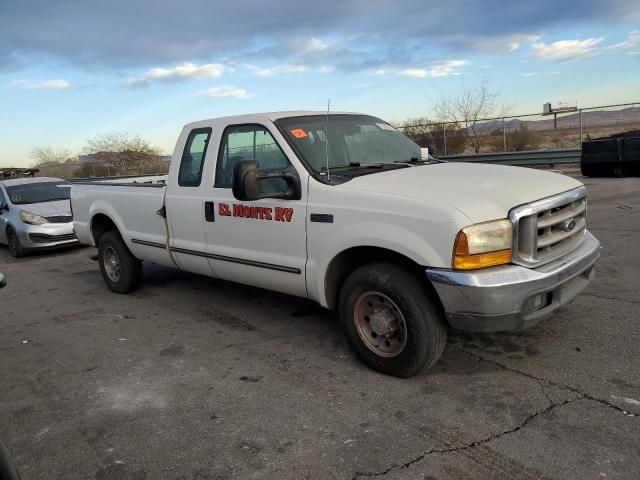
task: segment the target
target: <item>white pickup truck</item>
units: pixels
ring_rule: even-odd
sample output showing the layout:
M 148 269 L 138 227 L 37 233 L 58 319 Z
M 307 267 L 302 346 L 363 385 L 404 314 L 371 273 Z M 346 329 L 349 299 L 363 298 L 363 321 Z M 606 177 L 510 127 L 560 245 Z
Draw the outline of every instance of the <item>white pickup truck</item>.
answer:
M 140 284 L 142 260 L 306 298 L 338 312 L 348 340 L 361 359 L 373 369 L 404 378 L 434 364 L 444 349 L 448 326 L 471 331 L 499 331 L 524 328 L 534 324 L 574 298 L 592 280 L 601 245 L 586 229 L 587 190 L 579 181 L 563 175 L 517 167 L 443 162 L 421 156 L 421 148 L 386 122 L 371 116 L 347 113 L 285 112 L 247 115 L 206 120 L 185 125 L 177 142 L 168 177 L 153 181 L 74 183 L 71 196 L 75 231 L 80 242 L 97 246 L 100 269 L 107 286 L 116 293 L 129 293 Z

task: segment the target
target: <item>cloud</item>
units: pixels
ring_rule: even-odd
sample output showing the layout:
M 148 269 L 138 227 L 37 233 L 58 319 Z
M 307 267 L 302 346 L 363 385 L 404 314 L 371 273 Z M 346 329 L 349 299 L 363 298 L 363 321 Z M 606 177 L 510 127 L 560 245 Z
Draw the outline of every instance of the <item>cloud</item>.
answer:
M 537 42 L 532 45 L 532 52 L 533 56 L 543 60 L 558 61 L 570 61 L 589 57 L 612 51 L 624 49 L 628 49 L 640 44 L 640 34 L 637 30 L 629 32 L 624 41 L 618 43 L 603 45 L 604 37 L 594 37 L 581 40 L 562 40 L 547 44 L 543 42 Z
M 569 61 L 592 56 L 598 53 L 599 49 L 598 45 L 603 41 L 603 37 L 595 38 L 595 37 L 582 40 L 562 40 L 547 44 L 543 42 L 537 42 L 532 45 L 532 52 L 535 57 L 546 60 L 557 61 Z
M 631 30 L 624 41 L 619 43 L 607 46 L 605 49 L 615 49 L 619 48 L 624 49 L 631 48 L 640 45 L 640 32 L 636 31 L 632 31 Z
M 229 85 L 225 85 L 221 86 L 215 87 L 210 88 L 200 94 L 210 97 L 220 97 L 243 98 L 247 98 L 249 97 L 248 93 L 246 89 L 233 86 Z
M 146 87 L 153 81 L 177 81 L 186 80 L 192 78 L 203 78 L 212 77 L 217 78 L 224 74 L 233 70 L 231 67 L 218 63 L 197 65 L 192 63 L 183 63 L 171 68 L 166 68 L 158 67 L 149 69 L 145 74 L 139 77 L 131 77 L 125 82 L 127 86 L 134 88 Z
M 329 45 L 323 41 L 315 37 L 312 37 L 302 41 L 299 45 L 297 42 L 294 46 L 299 48 L 300 53 L 304 54 L 324 51 L 329 48 Z
M 549 72 L 528 72 L 520 74 L 520 76 L 525 77 L 532 77 L 550 75 L 556 75 L 560 73 L 561 72 L 555 71 L 551 71 Z
M 458 46 L 459 49 L 472 51 L 475 53 L 487 53 L 491 54 L 500 53 L 512 53 L 520 49 L 522 45 L 537 41 L 541 38 L 540 35 L 531 33 L 506 33 L 498 35 L 493 34 L 478 36 L 471 33 L 460 33 L 448 36 L 448 41 Z
M 244 67 L 253 72 L 257 75 L 261 77 L 271 77 L 280 74 L 301 73 L 309 71 L 310 67 L 307 65 L 293 64 L 289 64 L 279 65 L 268 67 L 261 67 L 253 65 L 247 64 Z
M 435 50 L 440 55 L 463 58 L 474 51 L 506 53 L 517 51 L 539 33 L 595 24 L 608 26 L 620 21 L 633 22 L 640 18 L 640 3 L 626 0 L 588 0 L 565 2 L 554 0 L 539 0 L 535 2 L 505 2 L 501 0 L 458 0 L 451 2 L 425 2 L 421 0 L 404 0 L 400 9 L 396 1 L 326 0 L 294 9 L 289 2 L 272 2 L 266 10 L 261 0 L 236 0 L 232 2 L 212 2 L 208 0 L 154 0 L 153 4 L 128 0 L 110 0 L 97 16 L 93 4 L 84 0 L 66 0 L 62 2 L 47 0 L 24 0 L 19 2 L 0 2 L 0 17 L 6 19 L 0 30 L 0 68 L 14 70 L 37 61 L 55 60 L 84 67 L 125 70 L 171 64 L 187 60 L 204 64 L 226 56 L 238 63 L 274 64 L 335 65 L 337 71 L 370 70 L 388 64 L 403 64 L 406 68 L 429 59 Z M 333 53 L 337 54 L 333 63 L 328 60 Z
M 459 68 L 467 64 L 467 60 L 447 60 L 430 63 L 426 68 L 410 68 L 404 69 L 399 72 L 400 75 L 418 78 L 434 77 L 440 77 L 456 75 L 460 75 Z
M 59 90 L 68 88 L 70 86 L 69 82 L 63 79 L 45 80 L 27 80 L 22 79 L 18 80 L 11 81 L 11 86 L 23 89 L 33 90 L 38 89 Z

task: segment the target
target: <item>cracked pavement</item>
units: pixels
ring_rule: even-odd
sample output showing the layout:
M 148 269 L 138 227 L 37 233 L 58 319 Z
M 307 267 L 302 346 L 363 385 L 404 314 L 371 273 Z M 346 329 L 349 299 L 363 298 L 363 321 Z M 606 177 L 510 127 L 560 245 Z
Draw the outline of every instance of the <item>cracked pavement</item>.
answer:
M 152 266 L 145 268 L 143 288 L 130 296 L 108 293 L 88 249 L 33 255 L 16 261 L 0 246 L 0 270 L 7 274 L 9 286 L 0 292 L 0 437 L 13 455 L 25 479 L 153 480 L 158 479 L 436 479 L 638 479 L 640 470 L 640 276 L 640 179 L 583 179 L 590 191 L 589 226 L 604 246 L 595 281 L 586 292 L 547 321 L 521 333 L 475 334 L 451 331 L 442 360 L 430 371 L 405 380 L 382 376 L 361 365 L 347 347 L 334 316 L 303 300 Z

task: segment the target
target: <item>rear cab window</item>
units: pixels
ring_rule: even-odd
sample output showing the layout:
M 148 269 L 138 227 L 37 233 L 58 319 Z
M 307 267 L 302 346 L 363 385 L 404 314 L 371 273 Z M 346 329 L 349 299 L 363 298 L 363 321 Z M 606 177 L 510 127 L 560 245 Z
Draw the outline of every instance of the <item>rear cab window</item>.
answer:
M 185 145 L 181 159 L 178 177 L 178 185 L 182 187 L 198 187 L 201 183 L 204 163 L 207 150 L 211 136 L 212 129 L 208 127 L 206 128 L 199 128 L 195 129 L 190 132 Z

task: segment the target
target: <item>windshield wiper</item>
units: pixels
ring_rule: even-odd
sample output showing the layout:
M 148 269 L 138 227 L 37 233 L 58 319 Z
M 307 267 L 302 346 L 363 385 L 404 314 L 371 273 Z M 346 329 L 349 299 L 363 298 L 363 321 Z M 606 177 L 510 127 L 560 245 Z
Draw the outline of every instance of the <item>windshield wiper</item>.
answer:
M 435 160 L 427 159 L 423 159 L 416 157 L 411 157 L 410 159 L 406 160 L 397 160 L 393 162 L 396 163 L 408 165 L 424 164 L 439 163 Z
M 330 166 L 330 170 L 341 170 L 357 168 L 363 167 L 364 168 L 383 168 L 385 164 L 381 163 L 367 163 L 355 162 L 351 162 L 347 165 L 335 166 Z M 322 167 L 320 171 L 326 171 L 326 167 Z

